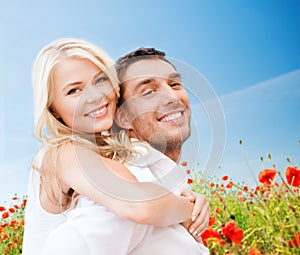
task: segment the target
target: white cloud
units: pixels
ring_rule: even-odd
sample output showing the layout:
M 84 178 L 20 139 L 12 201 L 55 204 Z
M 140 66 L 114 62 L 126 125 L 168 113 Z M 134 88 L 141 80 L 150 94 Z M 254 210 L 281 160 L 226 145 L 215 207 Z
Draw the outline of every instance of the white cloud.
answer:
M 300 123 L 300 115 L 299 111 L 300 107 L 300 69 L 293 72 L 285 74 L 240 90 L 224 95 L 220 97 L 225 115 L 226 123 L 226 146 L 222 162 L 217 174 L 228 172 L 242 180 L 250 180 L 254 181 L 244 159 L 238 142 L 241 138 L 244 142 L 245 153 L 249 159 L 256 175 L 260 171 L 261 167 L 259 160 L 260 156 L 266 157 L 267 153 L 272 153 L 274 163 L 283 170 L 288 163 L 284 160 L 287 156 L 294 155 L 294 160 L 299 162 L 299 146 L 297 143 L 300 138 L 298 123 Z M 198 136 L 202 147 L 199 154 L 200 162 L 206 161 L 203 157 L 207 158 L 210 152 L 211 134 L 208 115 L 207 117 L 200 102 L 192 106 L 192 112 L 197 128 Z M 265 167 L 271 167 L 271 162 L 265 164 Z
M 234 92 L 224 95 L 220 97 L 222 103 L 227 114 L 238 112 L 245 110 L 244 106 L 248 106 L 248 110 L 251 112 L 261 109 L 262 105 L 269 108 L 282 106 L 286 106 L 299 101 L 300 91 L 300 69 L 294 71 L 268 80 Z

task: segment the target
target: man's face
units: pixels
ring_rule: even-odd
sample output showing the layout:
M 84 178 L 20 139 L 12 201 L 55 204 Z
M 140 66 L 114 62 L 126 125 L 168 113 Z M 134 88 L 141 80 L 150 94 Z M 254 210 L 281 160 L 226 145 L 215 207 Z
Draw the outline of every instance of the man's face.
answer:
M 130 130 L 130 136 L 149 142 L 154 147 L 164 152 L 173 146 L 179 147 L 187 139 L 190 133 L 190 108 L 188 95 L 182 85 L 180 76 L 171 64 L 159 59 L 148 59 L 146 60 L 141 60 L 130 65 L 125 72 L 122 78 L 124 90 L 123 97 L 123 104 L 120 110 L 126 112 L 127 120 L 127 125 L 120 125 L 120 121 L 116 118 L 119 125 Z

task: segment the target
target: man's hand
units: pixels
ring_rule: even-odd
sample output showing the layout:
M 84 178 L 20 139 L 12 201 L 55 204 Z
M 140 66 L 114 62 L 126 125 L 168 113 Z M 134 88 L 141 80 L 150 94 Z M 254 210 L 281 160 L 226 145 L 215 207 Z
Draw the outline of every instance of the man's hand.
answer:
M 194 202 L 194 208 L 192 214 L 192 218 L 189 220 L 182 223 L 181 224 L 193 235 L 194 239 L 198 242 L 202 242 L 201 235 L 206 229 L 208 227 L 210 212 L 210 208 L 205 196 L 197 193 L 187 189 L 180 194 L 190 199 L 191 202 Z

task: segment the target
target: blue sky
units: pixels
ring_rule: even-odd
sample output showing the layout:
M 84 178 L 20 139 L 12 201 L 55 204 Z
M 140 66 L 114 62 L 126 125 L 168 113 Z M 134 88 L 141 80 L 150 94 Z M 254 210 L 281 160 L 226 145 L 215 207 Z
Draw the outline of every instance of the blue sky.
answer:
M 249 0 L 241 1 L 237 0 L 163 1 L 96 1 L 88 0 L 77 3 L 73 1 L 20 1 L 12 0 L 1 3 L 0 31 L 1 35 L 0 46 L 0 80 L 2 92 L 0 98 L 0 202 L 8 199 L 16 193 L 22 195 L 26 193 L 28 172 L 31 160 L 39 145 L 33 136 L 33 109 L 31 83 L 31 71 L 34 60 L 40 49 L 51 41 L 60 37 L 79 37 L 92 41 L 104 49 L 115 59 L 131 50 L 141 46 L 152 46 L 165 51 L 167 55 L 182 61 L 201 73 L 212 86 L 222 105 L 226 123 L 226 144 L 223 157 L 217 175 L 229 174 L 235 181 L 253 182 L 238 143 L 239 139 L 243 140 L 247 157 L 256 176 L 260 168 L 259 157 L 271 153 L 278 168 L 283 171 L 287 165 L 285 158 L 289 155 L 295 163 L 300 161 L 300 146 L 297 142 L 300 138 L 300 102 L 300 1 L 284 0 Z M 194 118 L 200 146 L 197 162 L 201 168 L 205 165 L 206 157 L 209 153 L 209 140 L 206 134 L 210 132 L 209 117 L 197 106 L 198 100 L 193 100 Z M 184 149 L 183 158 L 188 159 L 194 148 L 187 143 Z M 265 162 L 265 167 L 270 167 L 271 163 Z

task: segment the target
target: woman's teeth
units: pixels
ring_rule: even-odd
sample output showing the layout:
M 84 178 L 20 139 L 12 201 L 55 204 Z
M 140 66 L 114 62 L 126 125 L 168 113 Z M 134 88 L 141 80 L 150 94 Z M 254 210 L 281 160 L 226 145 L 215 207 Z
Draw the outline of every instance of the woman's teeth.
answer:
M 104 107 L 100 109 L 89 114 L 91 116 L 95 116 L 99 115 L 105 111 L 106 107 Z

